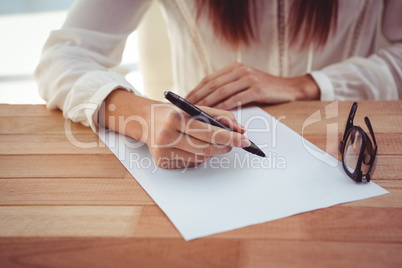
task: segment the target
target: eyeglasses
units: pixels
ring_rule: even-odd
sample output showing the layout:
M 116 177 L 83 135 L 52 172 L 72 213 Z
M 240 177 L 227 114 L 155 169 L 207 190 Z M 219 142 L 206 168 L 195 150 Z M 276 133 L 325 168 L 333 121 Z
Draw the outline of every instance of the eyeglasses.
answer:
M 373 144 L 366 132 L 359 126 L 354 126 L 353 123 L 357 108 L 357 104 L 355 101 L 353 104 L 347 121 L 343 138 L 340 144 L 340 151 L 342 155 L 342 161 L 344 169 L 348 176 L 357 182 L 369 182 L 370 180 L 377 151 L 377 145 L 373 130 L 369 119 L 366 116 L 364 119 L 373 141 Z M 372 147 L 374 142 L 374 148 Z

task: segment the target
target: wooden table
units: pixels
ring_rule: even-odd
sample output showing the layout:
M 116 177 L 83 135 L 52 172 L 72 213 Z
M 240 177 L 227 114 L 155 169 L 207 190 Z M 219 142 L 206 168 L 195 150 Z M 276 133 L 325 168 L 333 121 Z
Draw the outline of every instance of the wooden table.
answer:
M 61 112 L 46 110 L 44 106 L 14 105 L 0 104 L 0 267 L 205 267 L 402 267 L 402 101 L 382 102 L 360 101 L 355 123 L 366 129 L 362 119 L 367 115 L 372 123 L 379 146 L 377 163 L 373 181 L 388 190 L 391 194 L 305 213 L 269 222 L 186 242 L 165 215 L 118 160 L 90 129 L 73 123 L 73 136 L 81 142 L 96 142 L 99 146 L 89 149 L 77 148 L 68 141 L 64 132 L 64 122 Z M 339 124 L 339 136 L 343 131 L 352 102 L 338 102 L 339 116 L 326 119 L 325 106 L 332 103 L 318 102 L 300 102 L 264 107 L 274 117 L 287 116 L 281 121 L 300 134 L 305 120 L 316 111 L 321 110 L 322 120 L 305 128 L 303 136 L 325 151 L 327 126 L 335 123 Z

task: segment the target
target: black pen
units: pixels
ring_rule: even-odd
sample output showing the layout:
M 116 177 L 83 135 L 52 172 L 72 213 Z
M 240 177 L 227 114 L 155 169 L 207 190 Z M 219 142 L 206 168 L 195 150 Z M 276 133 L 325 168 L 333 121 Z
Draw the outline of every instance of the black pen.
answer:
M 222 128 L 230 131 L 234 131 L 234 130 L 226 126 L 218 121 L 214 118 L 197 107 L 189 102 L 178 95 L 170 91 L 166 91 L 168 92 L 164 92 L 165 98 L 173 104 L 194 118 L 202 122 Z M 251 145 L 242 149 L 262 157 L 265 157 L 265 155 L 254 143 L 250 141 Z

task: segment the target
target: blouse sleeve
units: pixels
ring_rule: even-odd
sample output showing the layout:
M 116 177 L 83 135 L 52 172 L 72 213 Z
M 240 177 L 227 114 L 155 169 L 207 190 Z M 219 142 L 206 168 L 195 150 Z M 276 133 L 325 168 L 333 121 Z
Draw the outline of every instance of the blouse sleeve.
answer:
M 382 25 L 382 31 L 384 35 L 392 45 L 386 48 L 381 49 L 376 53 L 366 58 L 360 57 L 353 57 L 343 62 L 331 65 L 319 71 L 315 71 L 311 73 L 321 90 L 321 100 L 354 100 L 363 99 L 386 100 L 393 100 L 402 98 L 402 18 L 401 14 L 402 10 L 402 1 L 395 0 L 385 1 L 384 13 Z
M 97 112 L 104 99 L 116 88 L 124 88 L 137 94 L 141 94 L 132 87 L 123 76 L 108 69 L 120 63 L 127 37 L 137 26 L 152 1 L 136 0 L 79 0 L 74 4 L 61 28 L 52 32 L 44 46 L 40 62 L 35 71 L 34 75 L 37 82 L 41 97 L 47 101 L 47 107 L 53 109 L 57 108 L 63 110 L 63 115 L 75 122 L 79 122 L 96 130 Z

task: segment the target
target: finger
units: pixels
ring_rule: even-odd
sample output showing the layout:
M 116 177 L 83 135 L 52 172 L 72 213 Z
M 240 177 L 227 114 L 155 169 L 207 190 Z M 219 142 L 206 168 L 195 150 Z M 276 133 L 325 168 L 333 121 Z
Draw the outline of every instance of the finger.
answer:
M 232 73 L 234 76 L 233 72 L 236 68 L 238 64 L 239 63 L 232 63 L 217 71 L 212 74 L 205 77 L 186 97 L 187 100 L 192 103 L 200 99 L 207 94 L 211 90 L 212 90 L 217 87 L 213 84 L 216 83 L 225 83 L 225 80 L 235 79 L 227 75 Z
M 195 163 L 193 162 L 188 162 L 180 160 L 169 160 L 163 159 L 161 160 L 156 162 L 156 165 L 161 168 L 168 169 L 183 169 L 192 168 L 197 166 L 201 164 L 200 162 Z
M 230 152 L 232 148 L 231 146 L 214 144 L 200 140 L 194 137 L 189 135 L 185 135 L 176 145 L 176 149 L 177 148 L 186 152 L 193 155 L 199 156 L 203 156 L 205 159 L 216 155 L 224 154 Z
M 203 87 L 206 84 L 211 80 L 215 79 L 220 76 L 224 74 L 232 71 L 233 67 L 230 64 L 213 73 L 204 77 L 198 85 L 188 94 L 186 98 L 189 97 L 199 90 L 199 88 Z
M 243 135 L 237 132 L 231 131 L 202 122 L 199 121 L 193 118 L 188 121 L 185 127 L 184 132 L 189 135 L 200 140 L 207 142 L 212 144 L 221 145 L 244 148 L 250 146 L 250 141 Z
M 180 161 L 185 162 L 202 163 L 210 159 L 212 157 L 210 156 L 205 156 L 200 154 L 196 154 L 183 150 L 176 148 L 158 148 L 153 150 L 152 149 L 152 154 L 155 161 Z
M 187 100 L 191 102 L 192 103 L 197 104 L 210 94 L 216 91 L 216 89 L 230 83 L 239 79 L 240 75 L 236 72 L 231 71 L 227 73 L 226 73 L 211 80 L 201 87 L 196 90 Z
M 199 108 L 208 114 L 213 117 L 226 126 L 237 132 L 244 134 L 248 130 L 237 121 L 233 113 L 229 111 L 203 106 L 199 106 Z M 195 120 L 189 115 L 180 111 L 174 110 L 172 117 L 176 120 L 175 127 L 178 133 L 185 132 L 184 127 L 188 122 L 190 120 Z M 177 132 L 171 134 L 167 133 L 164 134 L 164 138 L 170 137 L 169 141 L 170 140 L 177 140 Z
M 242 134 L 244 133 L 248 130 L 238 122 L 237 121 L 233 113 L 229 111 L 217 109 L 209 107 L 198 107 L 213 117 L 226 126 L 232 129 L 237 132 L 241 133 Z
M 257 99 L 255 95 L 252 91 L 253 90 L 249 89 L 240 92 L 236 94 L 222 102 L 213 107 L 217 109 L 222 109 L 229 110 L 234 108 L 238 106 L 240 102 L 241 105 L 245 105 L 254 101 Z
M 173 110 L 170 114 L 173 129 L 168 129 L 160 133 L 152 140 L 151 146 L 159 148 L 173 148 L 177 147 L 188 152 L 193 152 L 195 149 L 188 145 L 183 143 L 186 133 L 194 138 L 204 142 L 198 147 L 208 147 L 206 143 L 211 144 L 224 145 L 216 149 L 212 148 L 206 149 L 208 153 L 196 151 L 197 153 L 207 155 L 213 155 L 227 153 L 229 149 L 221 149 L 228 146 L 244 147 L 248 142 L 247 138 L 239 133 L 243 133 L 247 130 L 237 122 L 232 112 L 214 109 L 206 107 L 200 107 L 213 117 L 218 117 L 217 119 L 225 125 L 233 129 L 236 132 L 225 130 L 225 133 L 220 133 L 225 129 L 203 122 L 199 121 L 195 118 L 190 117 L 188 114 Z M 194 144 L 199 145 L 196 140 L 193 140 L 186 137 L 187 144 L 191 142 L 194 148 Z M 236 133 L 240 135 L 234 135 L 233 133 Z
M 183 151 L 179 149 L 173 149 L 165 149 L 162 151 L 157 152 L 158 156 L 154 158 L 155 164 L 159 167 L 167 169 L 180 169 L 185 168 L 194 167 L 209 160 L 211 158 L 198 155 L 196 155 Z
M 196 102 L 197 105 L 212 106 L 217 105 L 217 104 L 222 102 L 234 95 L 250 87 L 250 81 L 247 79 L 238 79 L 240 80 L 233 81 L 227 84 L 225 84 L 221 86 L 214 91 L 209 94 L 204 98 L 197 103 Z

